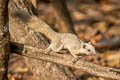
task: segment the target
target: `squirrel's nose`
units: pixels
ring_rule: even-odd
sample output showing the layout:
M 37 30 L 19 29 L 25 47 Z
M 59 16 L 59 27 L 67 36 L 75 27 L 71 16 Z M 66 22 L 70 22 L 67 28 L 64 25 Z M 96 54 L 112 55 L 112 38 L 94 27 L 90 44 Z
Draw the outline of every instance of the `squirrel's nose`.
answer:
M 96 52 L 94 50 L 93 54 L 96 55 Z

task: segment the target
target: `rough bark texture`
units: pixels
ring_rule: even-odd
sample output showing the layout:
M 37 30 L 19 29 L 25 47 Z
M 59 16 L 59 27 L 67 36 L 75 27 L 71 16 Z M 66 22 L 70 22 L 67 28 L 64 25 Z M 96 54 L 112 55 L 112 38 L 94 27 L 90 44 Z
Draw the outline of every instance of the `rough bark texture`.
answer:
M 66 32 L 75 33 L 73 26 L 72 20 L 69 13 L 65 0 L 50 0 L 55 12 L 55 15 L 57 19 L 57 21 L 60 25 L 59 30 L 61 32 Z
M 89 73 L 93 75 L 102 77 L 107 78 L 120 80 L 120 70 L 118 69 L 107 67 L 105 67 L 98 65 L 95 64 L 84 60 L 85 59 L 80 59 L 76 64 L 72 62 L 73 58 L 71 55 L 67 54 L 62 54 L 64 55 L 60 54 L 53 53 L 50 55 L 41 54 L 39 53 L 44 53 L 43 50 L 41 50 L 37 48 L 28 46 L 21 44 L 16 43 L 11 43 L 13 47 L 14 45 L 14 52 L 22 52 L 22 56 L 23 55 L 27 57 L 39 60 L 42 60 L 49 61 L 54 63 L 61 64 L 65 66 L 74 67 L 72 68 L 80 69 Z M 30 54 L 34 52 L 37 54 Z
M 54 64 L 50 62 L 39 60 L 39 61 L 37 60 L 25 57 L 26 62 L 28 63 L 31 68 L 31 69 L 36 77 L 36 79 L 41 80 L 69 80 L 75 77 L 73 75 L 67 67 L 64 67 L 57 64 Z M 36 47 L 40 49 L 44 49 L 48 47 L 49 44 L 46 38 L 42 34 L 34 32 L 34 31 L 30 29 L 18 20 L 14 19 L 9 16 L 10 22 L 10 33 L 12 40 L 13 41 L 17 42 L 30 46 Z M 9 11 L 10 13 L 16 9 L 18 8 L 22 10 L 24 9 L 24 10 L 29 12 L 26 7 L 27 7 L 27 3 L 26 5 L 25 0 L 10 0 L 9 7 Z M 68 69 L 67 72 L 64 70 Z M 32 52 L 31 54 L 33 54 Z
M 8 0 L 0 0 L 0 80 L 7 80 L 7 70 L 9 57 L 10 51 L 9 53 L 10 49 L 9 51 L 10 47 L 9 44 L 10 40 L 9 42 L 9 36 L 8 25 L 6 25 L 7 21 L 8 21 L 7 10 L 7 6 Z

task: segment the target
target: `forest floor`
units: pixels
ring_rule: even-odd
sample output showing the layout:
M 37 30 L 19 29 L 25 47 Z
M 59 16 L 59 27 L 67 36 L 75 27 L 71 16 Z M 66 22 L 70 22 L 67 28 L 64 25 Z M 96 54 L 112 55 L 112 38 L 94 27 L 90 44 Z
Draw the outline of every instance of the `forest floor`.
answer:
M 78 36 L 82 40 L 86 42 L 92 41 L 91 42 L 96 48 L 97 55 L 95 56 L 91 56 L 85 57 L 86 59 L 87 60 L 100 65 L 105 66 L 114 67 L 120 69 L 120 1 L 118 0 L 101 0 L 101 2 L 97 2 L 100 0 L 98 0 L 96 3 L 95 0 L 67 0 L 67 4 L 72 18 L 74 24 L 74 28 Z M 9 75 L 10 80 L 18 80 L 16 79 L 22 80 L 27 80 L 28 76 L 29 78 L 29 80 L 33 80 L 32 74 L 29 69 L 29 68 L 25 62 L 23 57 L 20 56 L 15 54 L 14 55 L 12 54 L 10 59 L 9 66 Z M 52 4 L 41 3 L 40 2 L 38 7 L 39 9 L 39 14 L 40 18 L 46 22 L 48 24 L 57 29 L 58 29 L 58 25 L 56 19 L 54 15 L 54 11 L 51 5 Z M 79 70 L 74 70 L 74 73 L 80 78 L 77 80 L 111 80 L 98 77 L 93 76 L 89 74 L 82 72 Z M 24 75 L 24 79 L 23 78 Z M 54 27 L 55 26 L 57 27 Z

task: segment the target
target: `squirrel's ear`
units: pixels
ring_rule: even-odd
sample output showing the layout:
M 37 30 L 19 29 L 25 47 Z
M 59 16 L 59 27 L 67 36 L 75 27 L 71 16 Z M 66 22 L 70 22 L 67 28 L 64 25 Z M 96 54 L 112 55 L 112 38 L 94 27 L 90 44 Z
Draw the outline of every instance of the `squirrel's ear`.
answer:
M 91 42 L 88 42 L 88 44 L 91 44 Z

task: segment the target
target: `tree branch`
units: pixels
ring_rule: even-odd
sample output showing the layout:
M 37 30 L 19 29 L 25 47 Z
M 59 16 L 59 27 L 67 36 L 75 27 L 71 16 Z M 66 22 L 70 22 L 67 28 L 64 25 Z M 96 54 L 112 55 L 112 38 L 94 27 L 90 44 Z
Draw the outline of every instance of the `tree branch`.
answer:
M 77 69 L 81 69 L 93 75 L 102 77 L 107 78 L 116 79 L 120 80 L 120 70 L 118 69 L 106 67 L 103 67 L 99 65 L 83 60 L 85 59 L 80 59 L 75 65 L 72 61 L 73 57 L 71 55 L 67 54 L 59 54 L 53 53 L 50 55 L 46 55 L 44 54 L 44 50 L 33 47 L 27 46 L 23 44 L 11 42 L 11 48 L 12 52 L 21 53 L 22 53 L 22 55 L 30 58 L 34 58 L 35 59 L 48 61 L 59 64 L 66 66 L 72 67 Z

